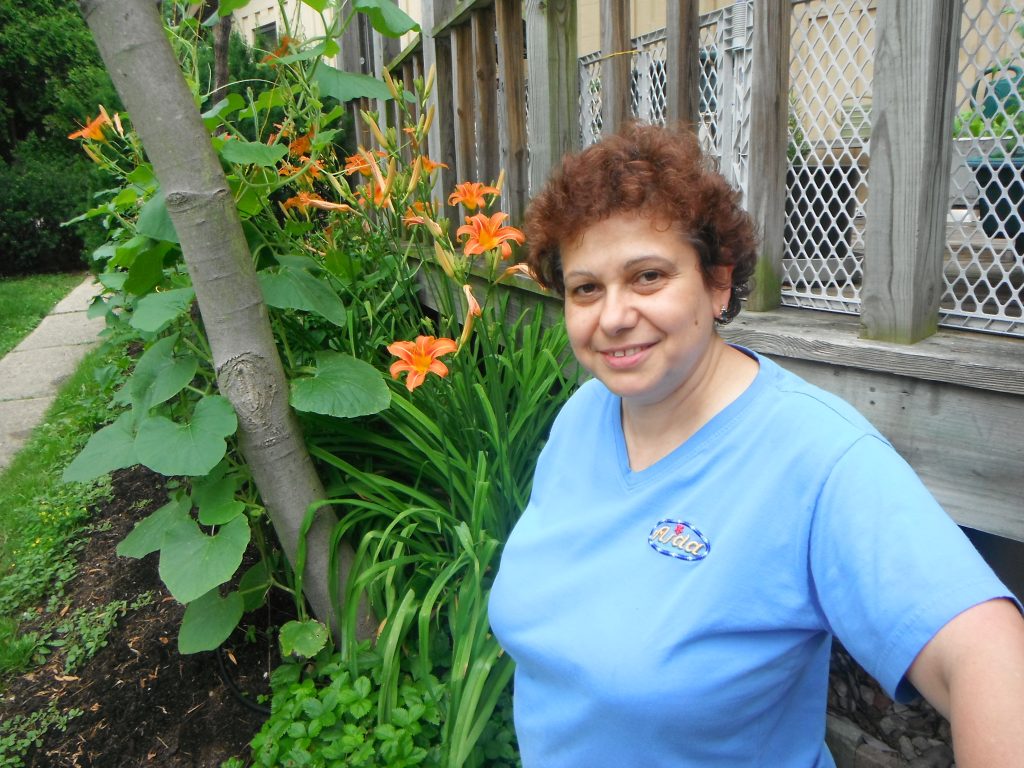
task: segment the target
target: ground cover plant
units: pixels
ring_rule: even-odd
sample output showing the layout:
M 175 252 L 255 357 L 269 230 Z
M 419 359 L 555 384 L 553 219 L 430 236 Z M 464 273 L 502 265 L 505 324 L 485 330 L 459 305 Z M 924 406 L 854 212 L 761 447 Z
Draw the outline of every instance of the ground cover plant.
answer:
M 185 608 L 176 648 L 187 655 L 217 649 L 270 594 L 291 594 L 297 616 L 280 630 L 281 650 L 290 660 L 273 677 L 273 714 L 253 747 L 259 765 L 511 765 L 517 762 L 509 717 L 510 663 L 489 631 L 486 612 L 489 585 L 502 543 L 528 497 L 532 468 L 553 415 L 572 387 L 561 368 L 568 348 L 563 329 L 543 324 L 539 311 L 515 314 L 502 296 L 502 283 L 529 279 L 511 259 L 522 236 L 497 208 L 502 180 L 467 181 L 454 190 L 434 190 L 435 163 L 423 151 L 432 114 L 427 103 L 432 75 L 405 92 L 387 78 L 374 92 L 398 103 L 402 124 L 384 129 L 371 112 L 360 115 L 376 142 L 347 155 L 341 149 L 340 75 L 319 61 L 350 18 L 326 21 L 324 37 L 301 41 L 287 34 L 265 61 L 275 85 L 256 97 L 228 96 L 204 112 L 210 138 L 228 172 L 289 387 L 331 506 L 340 513 L 333 540 L 356 543 L 350 573 L 324 575 L 343 611 L 333 637 L 302 600 L 303 548 L 293 564 L 284 557 L 251 472 L 238 451 L 235 414 L 219 393 L 203 322 L 194 309 L 195 291 L 156 179 L 127 116 L 101 112 L 80 136 L 91 157 L 120 182 L 85 216 L 102 219 L 112 239 L 91 255 L 106 292 L 96 311 L 106 313 L 112 339 L 135 345 L 140 354 L 113 396 L 114 413 L 64 472 L 68 481 L 85 482 L 139 463 L 168 478 L 163 503 L 118 545 L 119 554 L 140 559 L 156 556 L 168 592 Z M 187 72 L 195 60 L 196 22 L 184 21 L 170 33 Z M 393 3 L 357 1 L 378 28 L 402 19 Z M 443 197 L 468 214 L 459 228 L 442 217 Z M 370 638 L 361 630 L 361 605 L 371 612 L 377 628 Z

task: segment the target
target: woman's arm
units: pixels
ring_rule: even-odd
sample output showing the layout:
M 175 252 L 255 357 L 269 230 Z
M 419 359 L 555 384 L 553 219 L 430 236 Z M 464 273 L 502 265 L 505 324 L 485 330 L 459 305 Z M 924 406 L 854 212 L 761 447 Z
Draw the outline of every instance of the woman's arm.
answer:
M 995 599 L 972 607 L 949 621 L 928 643 L 913 662 L 908 673 L 909 680 L 932 705 L 950 720 L 956 761 L 959 768 L 1018 768 L 1024 764 L 1024 619 L 1015 604 L 1006 599 Z

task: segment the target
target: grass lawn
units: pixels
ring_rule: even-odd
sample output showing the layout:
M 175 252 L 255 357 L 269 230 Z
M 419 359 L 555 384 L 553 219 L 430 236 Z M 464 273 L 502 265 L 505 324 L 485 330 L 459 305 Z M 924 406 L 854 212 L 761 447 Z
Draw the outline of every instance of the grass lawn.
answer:
M 59 300 L 84 279 L 84 273 L 67 273 L 10 278 L 0 278 L 0 358 L 15 347 L 30 331 L 34 329 Z

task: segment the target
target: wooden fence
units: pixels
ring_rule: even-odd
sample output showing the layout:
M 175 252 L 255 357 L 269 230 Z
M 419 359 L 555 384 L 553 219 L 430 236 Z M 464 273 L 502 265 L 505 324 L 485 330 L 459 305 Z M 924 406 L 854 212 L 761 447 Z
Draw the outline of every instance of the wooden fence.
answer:
M 812 381 L 849 399 L 888 435 L 954 517 L 966 525 L 1024 542 L 1024 340 L 936 330 L 941 290 L 952 144 L 953 90 L 963 0 L 878 0 L 876 14 L 870 176 L 860 317 L 780 307 L 787 166 L 790 22 L 793 0 L 758 0 L 754 7 L 746 203 L 759 228 L 762 241 L 756 291 L 738 321 L 726 329 L 725 337 L 770 355 Z M 441 171 L 438 190 L 450 190 L 458 180 L 493 181 L 501 168 L 507 174 L 503 204 L 515 222 L 521 219 L 531 189 L 537 189 L 565 152 L 578 148 L 580 133 L 575 1 L 571 0 L 423 0 L 422 35 L 404 50 L 365 29 L 352 29 L 344 68 L 378 73 L 386 66 L 406 82 L 435 69 L 434 109 L 427 154 L 449 166 Z M 699 20 L 696 2 L 667 0 L 667 120 L 696 124 L 699 119 Z M 613 131 L 629 116 L 629 57 L 604 54 L 601 73 L 602 131 Z M 602 49 L 612 54 L 629 50 L 629 0 L 601 0 Z M 380 104 L 382 120 L 394 120 Z

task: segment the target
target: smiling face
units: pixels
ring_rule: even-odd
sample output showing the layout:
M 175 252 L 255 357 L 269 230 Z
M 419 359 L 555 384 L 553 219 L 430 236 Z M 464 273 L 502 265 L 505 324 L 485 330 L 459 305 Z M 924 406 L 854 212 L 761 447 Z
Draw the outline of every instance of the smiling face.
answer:
M 698 253 L 674 228 L 634 214 L 620 214 L 603 220 L 587 229 L 579 240 L 562 245 L 560 251 L 565 290 L 565 317 L 570 343 L 579 362 L 623 400 L 624 405 L 656 405 L 682 397 L 699 387 L 715 356 L 725 346 L 714 331 L 714 321 L 729 298 L 729 282 L 725 274 L 725 289 L 707 285 L 700 268 Z

